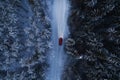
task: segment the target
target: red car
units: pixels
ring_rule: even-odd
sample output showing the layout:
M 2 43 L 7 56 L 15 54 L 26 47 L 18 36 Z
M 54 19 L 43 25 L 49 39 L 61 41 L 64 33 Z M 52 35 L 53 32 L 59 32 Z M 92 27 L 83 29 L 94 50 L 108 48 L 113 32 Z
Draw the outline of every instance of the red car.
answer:
M 63 40 L 63 38 L 61 36 L 59 39 L 59 44 L 61 47 Z

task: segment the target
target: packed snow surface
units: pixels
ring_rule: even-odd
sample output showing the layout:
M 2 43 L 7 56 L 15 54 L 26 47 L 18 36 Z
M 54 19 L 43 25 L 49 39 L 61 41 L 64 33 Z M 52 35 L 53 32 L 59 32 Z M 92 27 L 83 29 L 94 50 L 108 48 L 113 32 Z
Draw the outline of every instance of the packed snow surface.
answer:
M 69 33 L 68 27 L 67 24 L 68 15 L 69 7 L 69 2 L 66 0 L 54 0 L 50 10 L 53 10 L 50 12 L 52 12 L 51 14 L 52 18 L 51 22 L 52 28 L 52 40 L 53 46 L 51 47 L 53 47 L 49 54 L 49 60 L 48 58 L 49 67 L 48 71 L 46 75 L 46 77 L 47 75 L 46 80 L 61 80 L 61 76 L 63 72 L 64 68 L 64 66 L 66 59 L 66 55 L 65 55 L 63 47 L 65 45 L 60 46 L 58 42 L 59 38 L 61 37 L 63 38 L 63 42 L 64 40 L 67 36 Z

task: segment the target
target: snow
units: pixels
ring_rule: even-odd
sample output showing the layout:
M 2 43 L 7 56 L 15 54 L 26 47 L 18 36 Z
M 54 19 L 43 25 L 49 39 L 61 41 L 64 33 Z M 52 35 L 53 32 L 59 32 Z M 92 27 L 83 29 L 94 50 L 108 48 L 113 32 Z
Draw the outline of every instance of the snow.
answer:
M 63 37 L 63 39 L 65 39 L 69 33 L 68 27 L 67 25 L 67 21 L 69 8 L 69 4 L 67 0 L 54 0 L 53 4 L 52 5 L 54 6 L 49 6 L 49 7 L 53 8 L 48 10 L 52 10 L 52 15 L 51 13 L 52 19 L 51 17 L 52 32 L 52 42 L 53 46 L 52 44 L 53 47 L 51 51 L 49 53 L 48 61 L 49 65 L 50 65 L 46 74 L 46 80 L 61 80 L 61 76 L 63 72 L 64 68 L 65 60 L 66 62 L 66 57 L 63 47 L 65 45 L 59 46 L 58 44 L 59 42 L 58 41 L 59 37 Z M 63 41 L 64 43 L 64 40 Z

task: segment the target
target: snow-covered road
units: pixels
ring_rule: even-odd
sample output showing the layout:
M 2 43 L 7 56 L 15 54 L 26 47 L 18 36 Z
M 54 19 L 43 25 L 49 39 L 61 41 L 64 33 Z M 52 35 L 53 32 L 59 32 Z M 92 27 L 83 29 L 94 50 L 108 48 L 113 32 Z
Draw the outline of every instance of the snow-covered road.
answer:
M 46 75 L 46 80 L 61 80 L 61 76 L 63 72 L 64 68 L 64 65 L 66 60 L 66 56 L 63 48 L 64 44 L 61 46 L 59 46 L 58 41 L 59 37 L 63 37 L 63 43 L 64 41 L 64 40 L 67 36 L 69 34 L 68 25 L 67 27 L 67 22 L 69 10 L 69 2 L 66 0 L 54 0 L 52 6 L 50 6 L 52 11 L 51 12 L 53 13 L 50 13 L 52 17 L 51 23 L 52 27 L 52 39 L 53 47 L 49 54 L 49 60 L 48 58 L 49 67 L 48 71 Z

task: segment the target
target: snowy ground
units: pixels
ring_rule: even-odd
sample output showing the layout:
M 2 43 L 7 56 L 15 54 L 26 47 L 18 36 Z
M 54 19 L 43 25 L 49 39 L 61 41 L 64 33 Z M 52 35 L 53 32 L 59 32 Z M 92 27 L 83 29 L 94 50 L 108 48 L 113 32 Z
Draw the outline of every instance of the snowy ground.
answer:
M 54 5 L 49 7 L 52 7 L 52 15 L 51 13 L 52 17 L 52 23 L 51 21 L 52 27 L 52 39 L 53 47 L 51 52 L 50 50 L 49 57 L 49 62 L 50 68 L 49 66 L 48 73 L 45 75 L 47 75 L 47 79 L 45 80 L 61 80 L 61 76 L 63 72 L 64 68 L 64 64 L 66 60 L 66 56 L 63 48 L 64 45 L 61 46 L 59 45 L 58 44 L 59 37 L 63 37 L 64 40 L 66 36 L 67 38 L 68 32 L 69 34 L 68 30 L 67 21 L 68 16 L 69 4 L 67 0 L 54 0 L 53 4 Z

